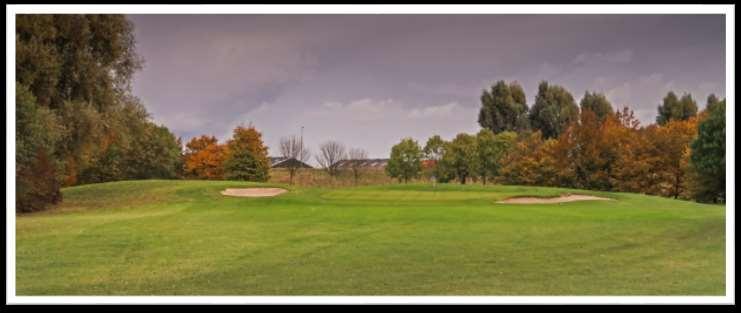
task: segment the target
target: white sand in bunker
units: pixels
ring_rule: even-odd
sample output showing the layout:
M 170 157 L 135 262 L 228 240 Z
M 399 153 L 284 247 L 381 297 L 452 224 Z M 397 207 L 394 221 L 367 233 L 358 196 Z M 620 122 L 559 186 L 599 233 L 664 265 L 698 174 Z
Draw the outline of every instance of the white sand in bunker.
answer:
M 287 192 L 287 190 L 280 188 L 228 188 L 220 193 L 225 196 L 246 197 L 272 197 Z
M 563 195 L 563 196 L 547 198 L 531 197 L 516 197 L 503 200 L 496 203 L 517 204 L 538 204 L 561 203 L 578 201 L 601 200 L 612 200 L 612 199 L 600 197 L 584 195 Z

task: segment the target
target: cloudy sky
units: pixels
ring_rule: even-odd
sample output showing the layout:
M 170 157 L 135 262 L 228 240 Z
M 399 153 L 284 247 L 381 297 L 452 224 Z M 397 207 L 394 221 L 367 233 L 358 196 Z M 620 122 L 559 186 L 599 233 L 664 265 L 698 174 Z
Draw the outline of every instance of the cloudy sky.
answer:
M 166 125 L 185 140 L 201 134 L 213 135 L 222 140 L 227 139 L 236 125 L 252 123 L 261 131 L 272 155 L 278 155 L 278 143 L 281 137 L 298 134 L 303 125 L 305 144 L 315 152 L 322 141 L 337 140 L 349 146 L 367 149 L 371 157 L 388 157 L 390 146 L 409 135 L 422 143 L 431 135 L 438 134 L 449 140 L 459 132 L 478 132 L 477 117 L 481 92 L 496 80 L 519 81 L 525 89 L 529 107 L 533 104 L 538 82 L 544 80 L 567 87 L 578 101 L 587 90 L 605 93 L 614 106 L 630 106 L 644 123 L 653 123 L 660 100 L 670 90 L 691 93 L 702 108 L 710 92 L 725 97 L 725 24 L 723 15 L 130 15 L 135 27 L 138 51 L 145 60 L 144 69 L 135 76 L 134 91 L 143 101 L 155 120 Z

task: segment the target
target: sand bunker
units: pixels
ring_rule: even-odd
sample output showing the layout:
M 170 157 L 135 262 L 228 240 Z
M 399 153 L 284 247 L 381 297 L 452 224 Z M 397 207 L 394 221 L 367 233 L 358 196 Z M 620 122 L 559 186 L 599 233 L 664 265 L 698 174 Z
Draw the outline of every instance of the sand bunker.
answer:
M 228 188 L 220 193 L 225 196 L 248 197 L 271 197 L 287 192 L 287 190 L 280 188 Z
M 549 198 L 527 197 L 516 197 L 503 200 L 496 203 L 517 204 L 538 204 L 561 203 L 578 201 L 597 200 L 612 200 L 612 199 L 600 197 L 584 195 L 564 195 L 562 196 Z

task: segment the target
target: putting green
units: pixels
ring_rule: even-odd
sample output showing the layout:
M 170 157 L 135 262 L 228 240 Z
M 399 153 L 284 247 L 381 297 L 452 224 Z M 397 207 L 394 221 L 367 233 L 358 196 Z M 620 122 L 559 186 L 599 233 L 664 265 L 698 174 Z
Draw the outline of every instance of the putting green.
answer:
M 64 188 L 64 204 L 52 211 L 16 216 L 16 285 L 18 295 L 723 295 L 725 291 L 725 207 L 626 193 L 606 193 L 541 187 L 460 185 L 392 185 L 336 189 L 301 188 L 240 182 L 151 180 L 109 183 Z M 569 193 L 605 197 L 615 201 L 582 201 L 557 204 L 501 204 L 496 201 L 517 196 L 556 196 Z M 223 196 L 219 193 L 227 188 L 279 187 L 291 190 L 277 197 L 245 198 Z

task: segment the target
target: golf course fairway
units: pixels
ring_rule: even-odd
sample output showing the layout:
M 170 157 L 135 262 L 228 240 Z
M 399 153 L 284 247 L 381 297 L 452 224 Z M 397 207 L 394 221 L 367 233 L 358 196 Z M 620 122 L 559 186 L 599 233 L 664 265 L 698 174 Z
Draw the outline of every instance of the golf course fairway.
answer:
M 325 189 L 226 181 L 145 180 L 86 185 L 63 189 L 64 202 L 48 212 L 16 215 L 16 286 L 18 295 L 725 295 L 725 207 L 644 195 L 522 186 L 437 184 L 404 184 Z M 505 204 L 496 202 L 514 196 L 557 196 L 569 193 L 604 197 L 612 200 L 538 204 Z M 274 197 L 248 198 L 222 196 L 221 190 L 245 187 L 281 187 L 289 191 Z

